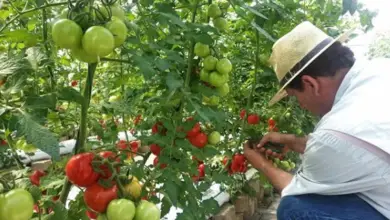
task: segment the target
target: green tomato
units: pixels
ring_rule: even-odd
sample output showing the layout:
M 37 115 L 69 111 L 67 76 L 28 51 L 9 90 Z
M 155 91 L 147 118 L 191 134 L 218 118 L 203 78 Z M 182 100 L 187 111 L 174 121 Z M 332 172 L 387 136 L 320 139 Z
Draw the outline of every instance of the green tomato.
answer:
M 0 219 L 9 220 L 30 220 L 33 214 L 33 210 L 34 202 L 32 195 L 27 191 L 23 189 L 19 188 L 18 189 L 14 189 L 8 192 L 4 195 L 0 195 Z
M 230 91 L 230 89 L 228 83 L 223 84 L 220 88 L 219 86 L 217 89 L 217 90 L 220 96 L 223 97 L 227 95 Z
M 119 101 L 121 97 L 118 95 L 114 95 L 109 97 L 109 102 L 112 103 L 110 102 L 115 102 Z
M 228 23 L 226 19 L 221 17 L 220 17 L 213 19 L 213 23 L 214 27 L 220 31 L 221 32 L 223 32 L 227 30 L 228 28 Z
M 295 163 L 290 161 L 289 165 L 291 166 L 288 166 L 292 169 L 293 169 L 297 166 L 296 165 Z
M 90 63 L 96 63 L 98 59 L 98 57 L 93 55 L 88 54 L 82 47 L 78 47 L 71 50 L 71 55 L 76 59 L 83 62 Z
M 219 132 L 215 131 L 213 131 L 208 137 L 208 141 L 211 145 L 215 145 L 219 143 L 221 138 L 221 136 Z
M 217 71 L 222 74 L 226 74 L 226 75 L 230 73 L 232 70 L 232 65 L 229 59 L 225 58 L 222 58 L 224 59 L 221 59 L 217 62 L 216 67 Z
M 122 9 L 120 5 L 116 4 L 113 5 L 108 8 L 111 10 L 111 16 L 117 17 L 118 18 L 123 21 L 126 19 L 125 13 L 123 9 Z M 109 15 L 108 9 L 107 8 L 103 6 L 99 6 L 99 12 L 96 12 L 96 15 L 97 19 L 101 20 L 105 20 L 108 19 Z
M 200 73 L 200 80 L 201 80 L 205 82 L 209 82 L 209 74 L 210 76 L 209 72 L 204 69 L 202 69 Z
M 89 28 L 88 28 L 84 35 L 82 39 L 82 45 L 85 51 L 89 54 L 95 56 L 103 57 L 108 55 L 113 51 L 115 44 L 114 36 L 113 36 L 109 30 L 103 27 L 99 26 L 93 26 Z
M 222 12 L 220 9 L 218 5 L 213 3 L 214 4 L 210 4 L 208 8 L 208 15 L 209 17 L 214 18 L 221 16 Z
M 106 24 L 106 28 L 113 34 L 115 43 L 115 47 L 118 47 L 122 45 L 125 41 L 127 37 L 127 32 L 128 30 L 124 22 L 118 18 L 116 17 L 112 17 L 112 20 Z
M 161 216 L 161 212 L 155 204 L 148 201 L 142 200 L 137 207 L 136 212 L 136 214 L 134 220 L 160 220 Z
M 107 212 L 106 213 L 108 220 L 131 220 L 134 218 L 136 211 L 135 204 L 131 200 L 123 199 L 115 199 L 117 200 L 112 200 L 109 204 L 107 208 Z
M 206 103 L 210 105 L 215 106 L 219 104 L 220 98 L 217 96 L 213 96 L 215 95 L 211 96 L 209 99 L 208 97 Z
M 288 161 L 281 161 L 280 164 L 281 168 L 287 170 L 291 169 L 290 166 L 290 165 Z
M 204 59 L 203 64 L 204 65 L 204 69 L 210 71 L 215 69 L 216 67 L 216 65 L 218 61 L 218 59 L 210 55 L 211 56 L 208 56 Z
M 199 42 L 195 44 L 194 51 L 195 54 L 200 57 L 205 57 L 209 55 L 210 53 L 210 49 L 208 45 L 203 44 Z
M 81 41 L 83 33 L 81 28 L 78 24 L 71 20 L 67 19 L 61 19 L 57 21 L 53 24 L 52 31 L 52 37 L 54 42 L 61 48 L 72 49 L 80 46 Z
M 219 73 L 215 71 L 211 73 L 209 77 L 209 83 L 214 86 L 216 87 L 220 87 L 226 83 L 227 82 L 227 78 L 226 76 Z

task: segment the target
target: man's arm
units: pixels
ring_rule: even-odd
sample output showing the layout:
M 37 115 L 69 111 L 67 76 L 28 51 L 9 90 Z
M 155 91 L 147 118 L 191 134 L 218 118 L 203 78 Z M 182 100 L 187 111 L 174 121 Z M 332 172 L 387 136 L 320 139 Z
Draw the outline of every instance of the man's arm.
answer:
M 293 177 L 293 175 L 278 168 L 273 166 L 273 164 L 269 161 L 262 155 L 258 152 L 250 148 L 249 148 L 248 144 L 245 144 L 244 149 L 244 153 L 247 159 L 252 165 L 255 168 L 259 170 L 264 173 L 271 183 L 278 191 L 282 191 L 291 181 Z

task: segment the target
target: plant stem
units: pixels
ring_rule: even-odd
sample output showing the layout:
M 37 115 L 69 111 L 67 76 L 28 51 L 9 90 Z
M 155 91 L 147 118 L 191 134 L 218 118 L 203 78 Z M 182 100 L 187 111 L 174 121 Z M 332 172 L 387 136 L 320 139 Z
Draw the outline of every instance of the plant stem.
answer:
M 87 115 L 91 97 L 92 87 L 94 74 L 97 66 L 97 62 L 92 64 L 88 64 L 88 74 L 87 79 L 84 90 L 84 95 L 83 93 L 84 100 L 81 107 L 81 121 L 74 150 L 74 154 L 77 154 L 81 152 L 84 148 L 86 138 L 87 134 Z M 60 196 L 60 200 L 64 205 L 66 201 L 70 190 L 70 189 L 72 185 L 69 180 L 65 177 L 65 182 L 62 190 Z
M 57 6 L 64 5 L 68 4 L 68 1 L 65 1 L 61 2 L 54 3 L 48 4 L 46 4 L 42 6 L 27 10 L 20 12 L 6 23 L 0 30 L 0 33 L 5 30 L 8 26 L 16 20 L 22 15 L 28 13 L 40 10 L 50 7 L 51 7 Z
M 17 165 L 18 169 L 23 169 L 24 165 L 23 164 L 20 160 L 15 149 L 14 141 L 13 140 L 10 134 L 8 135 L 6 135 L 6 139 L 10 148 L 12 152 L 12 156 L 14 159 Z
M 43 33 L 43 40 L 44 46 L 46 53 L 47 57 L 50 58 L 50 51 L 49 49 L 47 40 L 48 36 L 47 29 L 47 17 L 46 8 L 43 8 L 42 11 L 42 15 Z M 51 66 L 50 65 L 46 67 L 50 75 L 51 84 L 51 88 L 53 92 L 54 91 L 55 85 L 55 81 L 53 71 Z
M 259 57 L 258 55 L 260 51 L 259 32 L 255 29 L 256 43 L 255 60 L 254 79 L 253 84 L 252 82 L 252 87 L 246 106 L 246 110 L 249 109 L 252 104 L 252 100 L 253 96 L 257 83 L 257 74 L 260 62 L 259 61 Z M 248 114 L 248 112 L 246 112 L 242 124 L 243 131 L 244 130 L 246 126 L 246 122 L 245 124 Z M 240 146 L 243 140 L 243 132 L 241 132 L 241 133 L 239 141 Z

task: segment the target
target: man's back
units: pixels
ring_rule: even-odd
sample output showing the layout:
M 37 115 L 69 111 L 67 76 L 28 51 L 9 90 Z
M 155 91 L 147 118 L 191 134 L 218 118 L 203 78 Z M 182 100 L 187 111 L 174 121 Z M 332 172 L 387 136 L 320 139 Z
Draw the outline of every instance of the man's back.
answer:
M 346 76 L 337 93 L 332 110 L 324 116 L 317 126 L 315 131 L 310 135 L 304 155 L 302 165 L 291 183 L 283 192 L 283 196 L 313 193 L 328 195 L 335 195 L 356 193 L 362 198 L 390 220 L 390 103 L 384 99 L 390 85 L 390 61 L 385 59 L 371 61 L 358 61 Z

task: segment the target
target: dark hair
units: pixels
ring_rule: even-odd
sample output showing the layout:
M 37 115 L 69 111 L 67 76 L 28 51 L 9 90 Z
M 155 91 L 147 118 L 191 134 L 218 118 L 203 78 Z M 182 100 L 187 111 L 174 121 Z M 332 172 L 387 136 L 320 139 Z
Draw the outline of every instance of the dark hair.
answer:
M 309 65 L 297 76 L 287 85 L 287 88 L 290 88 L 302 91 L 303 89 L 301 78 L 304 75 L 308 75 L 315 78 L 323 76 L 327 76 L 331 77 L 335 75 L 337 71 L 344 68 L 348 68 L 352 67 L 355 61 L 354 54 L 351 49 L 343 45 L 339 42 L 335 42 L 334 44 L 327 49 Z M 290 71 L 295 72 L 299 70 L 297 69 L 303 65 L 298 64 Z

